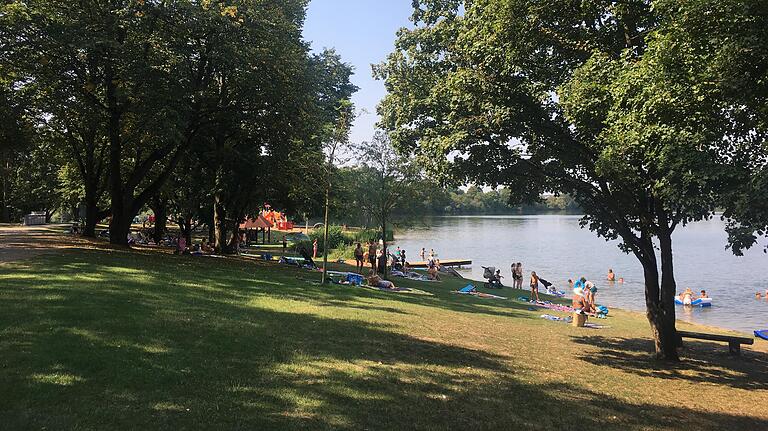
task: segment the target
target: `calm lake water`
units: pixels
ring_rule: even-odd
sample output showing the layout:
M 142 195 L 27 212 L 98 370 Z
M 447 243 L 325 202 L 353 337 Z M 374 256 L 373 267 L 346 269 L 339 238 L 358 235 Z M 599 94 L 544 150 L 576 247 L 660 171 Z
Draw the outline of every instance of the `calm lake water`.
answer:
M 434 248 L 440 259 L 472 259 L 473 267 L 462 270 L 465 277 L 482 280 L 483 266 L 494 266 L 501 269 L 505 284 L 511 283 L 510 263 L 520 261 L 527 277 L 532 270 L 562 290 L 567 290 L 567 279 L 585 276 L 598 286 L 598 302 L 605 305 L 639 311 L 645 311 L 642 268 L 634 256 L 621 253 L 615 241 L 607 242 L 588 230 L 579 228 L 579 216 L 565 215 L 534 215 L 530 216 L 489 216 L 443 217 L 429 219 L 427 225 L 398 232 L 396 245 L 406 249 L 410 261 L 419 260 L 418 253 L 421 248 Z M 679 292 L 689 287 L 696 292 L 704 288 L 714 300 L 711 308 L 677 307 L 678 319 L 751 333 L 754 329 L 768 329 L 768 301 L 755 299 L 754 292 L 768 290 L 768 257 L 759 246 L 737 257 L 724 248 L 726 241 L 722 220 L 714 219 L 677 229 L 673 237 L 675 274 Z M 624 284 L 605 282 L 608 267 L 625 280 Z M 526 277 L 524 287 L 528 285 Z

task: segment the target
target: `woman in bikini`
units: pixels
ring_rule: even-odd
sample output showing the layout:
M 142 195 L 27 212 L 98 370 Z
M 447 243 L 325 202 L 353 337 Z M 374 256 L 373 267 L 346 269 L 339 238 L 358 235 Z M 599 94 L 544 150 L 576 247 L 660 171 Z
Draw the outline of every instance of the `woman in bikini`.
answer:
M 514 287 L 518 289 L 522 289 L 523 271 L 521 262 L 517 262 L 516 267 L 515 274 Z
M 361 243 L 357 243 L 354 252 L 356 263 L 356 271 L 358 271 L 358 273 L 362 273 L 364 265 L 364 259 L 365 253 L 361 245 Z
M 397 289 L 393 282 L 383 279 L 371 271 L 367 280 L 369 286 L 380 288 L 389 289 Z

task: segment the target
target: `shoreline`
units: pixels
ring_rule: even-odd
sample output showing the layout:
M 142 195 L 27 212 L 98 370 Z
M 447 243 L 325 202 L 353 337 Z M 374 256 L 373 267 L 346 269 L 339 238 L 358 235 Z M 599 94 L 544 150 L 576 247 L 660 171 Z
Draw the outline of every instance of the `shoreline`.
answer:
M 679 314 L 676 310 L 676 327 L 680 324 L 701 328 L 717 333 L 727 333 L 733 335 L 741 335 L 756 338 L 753 332 L 743 332 L 739 330 L 722 326 L 709 325 L 697 322 L 685 320 L 679 318 Z M 635 310 L 615 306 L 605 303 L 609 310 L 617 310 L 623 313 L 630 314 L 647 321 L 647 317 L 645 311 Z M 484 289 L 489 292 L 493 292 L 518 291 L 522 293 L 530 293 L 530 289 L 514 289 L 505 285 L 503 289 Z M 543 293 L 540 290 L 539 295 L 545 295 L 556 300 L 562 300 L 570 304 L 570 295 L 567 295 L 562 298 Z M 478 285 L 482 288 L 484 281 L 461 277 L 469 283 Z M 510 300 L 515 301 L 516 299 L 510 297 Z
M 9 251 L 27 251 L 13 258 L 6 256 L 0 260 L 5 263 L 24 261 L 42 254 L 59 251 L 65 249 L 83 247 L 95 249 L 106 244 L 99 240 L 91 241 L 80 237 L 76 238 L 63 234 L 57 230 L 64 225 L 34 226 L 0 225 L 0 232 L 15 238 L 10 244 L 6 244 L 0 250 Z M 744 335 L 750 337 L 754 337 L 754 333 L 750 331 L 743 331 L 728 327 L 695 322 L 679 318 L 680 313 L 676 312 L 676 324 L 696 327 L 715 332 Z M 30 251 L 21 246 L 29 238 L 28 234 L 34 232 L 48 234 L 50 243 L 42 249 L 33 246 Z M 647 318 L 644 311 L 622 307 L 612 306 L 609 302 L 605 302 L 609 309 L 632 315 L 647 322 Z M 506 286 L 502 289 L 482 289 L 491 293 L 511 293 L 517 290 Z M 560 298 L 539 292 L 549 299 L 562 302 L 570 303 L 570 295 Z M 471 278 L 461 277 L 462 282 L 472 283 L 481 289 L 484 281 L 476 280 Z M 528 289 L 520 289 L 520 293 L 526 295 L 531 291 Z M 344 264 L 351 269 L 354 265 Z M 509 297 L 512 302 L 517 299 Z M 40 240 L 39 235 L 36 239 Z

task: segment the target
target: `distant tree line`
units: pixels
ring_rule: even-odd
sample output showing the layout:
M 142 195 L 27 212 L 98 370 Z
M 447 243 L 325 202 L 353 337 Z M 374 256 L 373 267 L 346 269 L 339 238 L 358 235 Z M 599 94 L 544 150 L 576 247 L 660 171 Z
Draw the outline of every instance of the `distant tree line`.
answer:
M 451 188 L 442 186 L 420 173 L 416 179 L 401 187 L 409 189 L 402 191 L 402 198 L 392 210 L 392 215 L 399 219 L 406 217 L 463 215 L 506 215 L 563 212 L 578 214 L 581 210 L 576 201 L 570 195 L 544 195 L 538 201 L 531 203 L 510 203 L 511 190 L 505 187 L 484 190 L 477 186 Z M 370 226 L 375 225 L 373 214 L 367 206 L 362 203 L 368 197 L 375 193 L 370 186 L 374 174 L 368 168 L 357 166 L 340 168 L 336 173 L 336 187 L 331 205 L 332 220 L 338 223 L 359 224 Z

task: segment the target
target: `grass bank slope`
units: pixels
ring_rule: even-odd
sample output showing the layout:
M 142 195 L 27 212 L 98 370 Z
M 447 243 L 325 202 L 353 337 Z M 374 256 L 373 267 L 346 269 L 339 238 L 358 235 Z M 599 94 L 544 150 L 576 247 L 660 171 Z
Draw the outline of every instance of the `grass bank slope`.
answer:
M 463 283 L 456 281 L 417 284 L 434 296 L 385 293 L 358 288 L 316 285 L 318 274 L 270 264 L 232 259 L 178 257 L 154 252 L 79 249 L 0 265 L 0 429 L 368 429 L 673 430 L 768 429 L 768 414 L 762 408 L 768 400 L 768 358 L 759 344 L 739 359 L 730 357 L 722 344 L 688 342 L 684 362 L 670 368 L 649 359 L 648 325 L 640 315 L 618 311 L 600 322 L 609 328 L 583 329 L 538 318 L 543 312 L 514 301 L 495 301 L 450 294 Z

